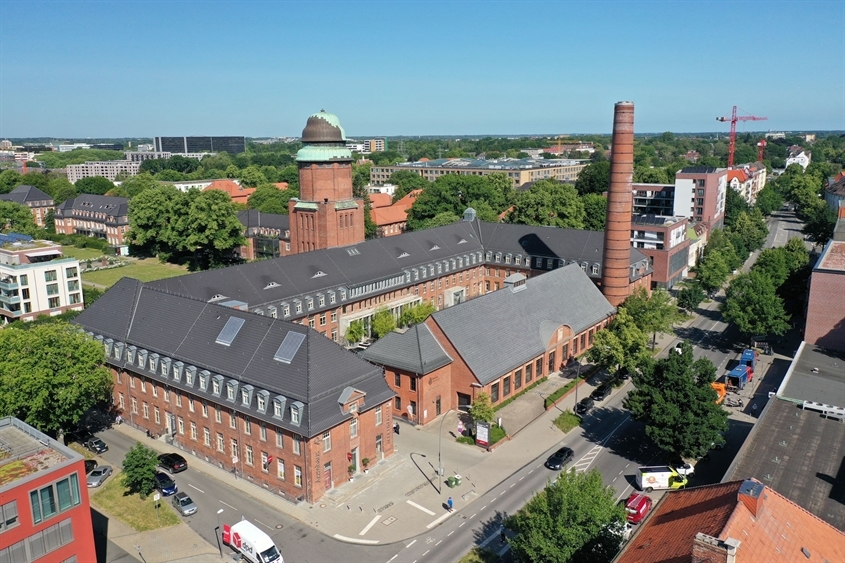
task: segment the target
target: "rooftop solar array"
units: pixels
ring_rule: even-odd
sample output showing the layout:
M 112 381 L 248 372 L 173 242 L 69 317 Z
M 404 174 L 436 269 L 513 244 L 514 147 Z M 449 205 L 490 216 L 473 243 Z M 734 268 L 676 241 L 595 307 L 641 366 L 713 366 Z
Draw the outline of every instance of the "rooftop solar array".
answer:
M 274 356 L 274 360 L 284 363 L 291 363 L 305 338 L 305 334 L 291 331 L 289 331 Z
M 24 234 L 12 233 L 6 234 L 0 234 L 0 243 L 4 244 L 8 243 L 23 242 L 29 242 L 33 240 L 33 237 Z
M 245 320 L 237 317 L 230 317 L 216 339 L 216 343 L 221 344 L 229 347 L 245 322 Z

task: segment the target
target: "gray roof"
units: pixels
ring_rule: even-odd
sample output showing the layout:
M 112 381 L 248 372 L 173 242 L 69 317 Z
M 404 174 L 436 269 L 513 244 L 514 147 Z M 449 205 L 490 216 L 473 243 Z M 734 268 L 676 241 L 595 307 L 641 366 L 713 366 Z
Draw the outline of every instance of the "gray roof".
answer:
M 432 317 L 481 383 L 486 384 L 511 370 L 544 353 L 552 336 L 559 326 L 566 325 L 576 334 L 614 314 L 615 310 L 595 285 L 578 266 L 573 264 L 529 279 L 519 291 L 513 291 L 508 287 L 434 313 Z
M 375 364 L 389 366 L 408 371 L 415 374 L 424 375 L 449 364 L 453 361 L 425 324 L 421 323 L 413 326 L 403 333 L 391 332 L 374 343 L 367 349 L 359 353 L 361 357 Z
M 795 359 L 777 395 L 769 400 L 723 480 L 755 478 L 840 530 L 845 529 L 845 511 L 841 510 L 845 499 L 842 484 L 843 460 L 845 456 L 845 423 L 831 418 L 825 418 L 816 410 L 803 410 L 801 404 L 805 399 L 835 406 L 845 406 L 845 354 L 832 352 L 804 344 L 799 354 Z
M 75 198 L 67 200 L 58 205 L 55 212 L 57 217 L 70 217 L 73 210 L 86 211 L 101 213 L 114 218 L 122 218 L 128 216 L 128 198 L 108 196 L 92 194 L 81 194 Z
M 53 205 L 53 201 L 52 197 L 36 187 L 28 185 L 19 185 L 9 193 L 0 195 L 0 200 L 6 201 L 10 201 L 28 206 L 29 202 L 42 201 L 46 202 L 45 205 Z
M 129 278 L 124 278 L 72 321 L 91 333 L 172 359 L 236 382 L 239 386 L 252 385 L 256 391 L 265 390 L 270 393 L 268 403 L 278 396 L 285 397 L 288 405 L 297 400 L 304 404 L 301 425 L 292 424 L 287 408 L 282 419 L 274 418 L 271 403 L 265 414 L 258 411 L 256 395 L 252 397 L 249 406 L 242 405 L 239 397 L 231 404 L 232 408 L 309 437 L 316 435 L 350 417 L 341 410 L 338 401 L 345 388 L 350 386 L 366 394 L 366 410 L 389 400 L 394 395 L 385 382 L 382 371 L 342 348 L 314 330 L 298 324 L 257 315 L 214 304 L 166 293 Z M 273 358 L 288 333 L 303 334 L 304 339 L 289 364 Z M 185 390 L 199 397 L 226 404 L 225 398 L 212 396 L 210 385 L 203 391 L 196 382 L 189 387 L 184 378 L 177 382 L 171 378 L 167 384 Z M 215 341 L 231 316 L 244 320 L 230 345 L 226 346 Z M 138 373 L 150 373 L 153 379 L 169 379 L 145 368 L 133 366 L 132 370 Z M 128 366 L 126 353 L 119 359 L 109 358 L 107 363 L 120 367 Z
M 254 209 L 250 209 L 242 211 L 237 214 L 238 220 L 247 228 L 258 228 L 262 227 L 281 230 L 283 235 L 289 228 L 290 222 L 289 215 L 264 213 Z

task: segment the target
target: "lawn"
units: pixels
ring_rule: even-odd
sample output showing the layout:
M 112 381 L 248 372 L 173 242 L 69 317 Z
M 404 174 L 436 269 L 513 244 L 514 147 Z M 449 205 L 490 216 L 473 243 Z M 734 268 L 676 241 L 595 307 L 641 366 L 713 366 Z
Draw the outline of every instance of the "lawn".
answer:
M 81 261 L 92 260 L 102 257 L 105 253 L 101 250 L 90 248 L 78 248 L 74 246 L 62 246 L 62 252 L 65 257 L 72 257 Z
M 138 494 L 124 496 L 125 489 L 122 483 L 122 474 L 118 472 L 110 477 L 101 488 L 90 496 L 91 504 L 101 509 L 109 515 L 117 518 L 140 532 L 167 527 L 177 524 L 180 520 L 175 511 L 171 508 L 169 497 L 161 497 L 159 510 L 156 512 L 153 495 L 148 496 L 145 500 L 141 500 Z
M 137 279 L 143 282 L 147 282 L 187 274 L 187 267 L 168 264 L 164 264 L 154 258 L 139 260 L 131 260 L 129 265 L 120 267 L 90 272 L 83 272 L 82 277 L 84 282 L 89 282 L 109 287 L 113 285 L 123 277 L 129 277 Z
M 459 563 L 496 563 L 500 561 L 500 559 L 496 553 L 489 549 L 476 547 L 459 560 Z
M 554 420 L 554 424 L 565 433 L 567 433 L 574 428 L 580 425 L 581 419 L 573 413 L 569 412 L 563 412 Z

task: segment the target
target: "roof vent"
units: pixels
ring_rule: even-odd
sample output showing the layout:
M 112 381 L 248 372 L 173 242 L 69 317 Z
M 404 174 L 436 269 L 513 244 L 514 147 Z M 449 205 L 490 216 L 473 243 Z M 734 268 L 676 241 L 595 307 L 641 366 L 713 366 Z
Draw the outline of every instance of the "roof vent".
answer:
M 351 256 L 357 255 L 361 254 L 360 253 L 357 248 L 353 247 L 351 247 L 346 249 L 348 254 Z
M 408 257 L 411 255 L 407 252 L 403 252 L 397 257 L 400 258 Z
M 312 278 L 316 278 L 325 276 L 327 275 L 325 272 L 321 271 L 317 271 L 312 277 Z
M 763 499 L 761 499 L 764 485 L 758 481 L 751 479 L 747 479 L 742 484 L 738 492 L 738 500 L 743 503 L 750 512 L 756 517 L 762 508 Z
M 264 288 L 265 290 L 277 287 L 281 285 L 274 281 L 269 282 Z
M 458 241 L 458 244 L 463 244 L 467 242 L 466 239 L 462 238 Z
M 436 244 L 435 244 L 431 247 L 430 251 L 433 251 L 438 250 L 441 248 Z

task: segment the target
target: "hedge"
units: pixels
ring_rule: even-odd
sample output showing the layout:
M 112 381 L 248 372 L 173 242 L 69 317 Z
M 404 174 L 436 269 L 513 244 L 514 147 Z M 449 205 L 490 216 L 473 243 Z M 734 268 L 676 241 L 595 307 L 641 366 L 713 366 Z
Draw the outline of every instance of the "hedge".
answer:
M 494 412 L 500 409 L 509 404 L 533 388 L 544 382 L 545 378 L 540 378 L 530 385 L 523 389 L 523 390 L 504 401 L 501 402 L 493 407 Z

